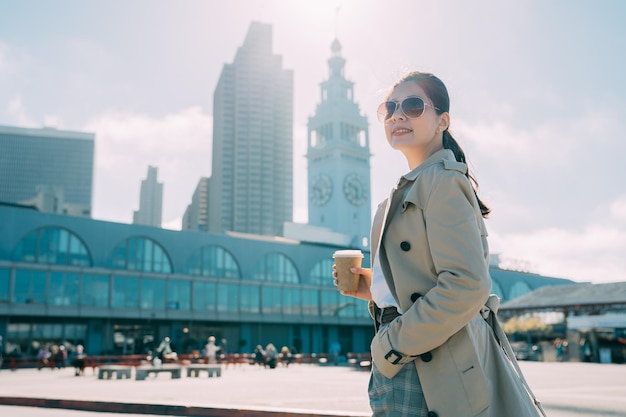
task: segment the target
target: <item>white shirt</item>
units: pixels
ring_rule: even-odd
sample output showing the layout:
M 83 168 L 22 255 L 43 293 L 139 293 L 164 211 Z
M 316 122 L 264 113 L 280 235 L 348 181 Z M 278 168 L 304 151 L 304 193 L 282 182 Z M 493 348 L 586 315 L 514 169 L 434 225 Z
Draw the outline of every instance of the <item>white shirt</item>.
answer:
M 372 269 L 372 281 L 370 289 L 372 299 L 379 308 L 392 307 L 396 307 L 401 314 L 402 312 L 391 293 L 384 276 L 379 260 L 378 252 L 377 254 L 376 252 Z

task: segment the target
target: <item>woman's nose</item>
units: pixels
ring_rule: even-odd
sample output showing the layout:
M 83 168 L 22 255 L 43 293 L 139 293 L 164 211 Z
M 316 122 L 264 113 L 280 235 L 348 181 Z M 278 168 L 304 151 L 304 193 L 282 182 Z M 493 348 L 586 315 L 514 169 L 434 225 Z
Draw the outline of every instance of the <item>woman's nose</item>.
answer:
M 400 105 L 397 105 L 393 113 L 390 118 L 390 119 L 394 120 L 398 120 L 406 118 L 405 117 L 404 113 L 402 110 Z

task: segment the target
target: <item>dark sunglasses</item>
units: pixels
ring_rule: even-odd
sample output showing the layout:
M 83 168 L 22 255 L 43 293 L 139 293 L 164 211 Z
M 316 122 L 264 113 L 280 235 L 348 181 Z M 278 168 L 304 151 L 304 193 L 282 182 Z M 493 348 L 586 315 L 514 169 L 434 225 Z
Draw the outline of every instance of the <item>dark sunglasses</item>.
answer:
M 378 119 L 381 122 L 385 122 L 394 115 L 399 105 L 401 111 L 407 118 L 412 119 L 420 117 L 423 113 L 425 109 L 425 106 L 429 106 L 436 110 L 440 110 L 440 109 L 425 102 L 421 97 L 416 96 L 412 96 L 406 98 L 400 102 L 394 101 L 386 101 L 380 104 L 377 111 Z

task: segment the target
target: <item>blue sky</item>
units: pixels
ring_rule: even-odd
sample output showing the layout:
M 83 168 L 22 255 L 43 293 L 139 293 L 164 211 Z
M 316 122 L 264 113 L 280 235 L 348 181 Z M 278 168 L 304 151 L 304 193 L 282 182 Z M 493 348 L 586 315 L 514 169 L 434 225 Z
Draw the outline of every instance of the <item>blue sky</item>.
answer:
M 139 187 L 149 165 L 159 166 L 159 178 L 164 184 L 164 224 L 176 229 L 199 177 L 211 175 L 212 95 L 224 63 L 231 63 L 252 20 L 273 24 L 274 53 L 283 57 L 284 67 L 294 71 L 294 220 L 306 221 L 306 121 L 319 101 L 319 83 L 327 77 L 331 43 L 336 35 L 343 46 L 347 77 L 355 82 L 355 99 L 369 120 L 372 155 L 372 203 L 375 207 L 407 167 L 402 156 L 389 149 L 374 112 L 386 89 L 406 69 L 434 72 L 447 83 L 451 97 L 451 128 L 468 155 L 471 169 L 480 182 L 481 195 L 494 209 L 488 224 L 492 253 L 499 253 L 505 265 L 549 275 L 593 282 L 626 281 L 626 171 L 622 161 L 626 151 L 626 61 L 624 55 L 626 3 L 618 0 L 583 1 L 569 0 L 502 2 L 483 0 L 466 1 L 282 0 L 241 0 L 229 2 L 208 0 L 0 0 L 0 124 L 34 127 L 46 126 L 96 132 L 96 161 L 94 187 L 94 218 L 129 223 L 138 205 Z

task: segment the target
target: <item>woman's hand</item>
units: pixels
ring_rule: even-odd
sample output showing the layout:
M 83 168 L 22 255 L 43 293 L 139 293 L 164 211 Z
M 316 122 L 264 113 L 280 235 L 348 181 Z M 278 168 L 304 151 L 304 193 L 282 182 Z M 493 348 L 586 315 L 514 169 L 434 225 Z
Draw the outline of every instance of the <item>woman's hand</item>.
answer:
M 360 299 L 368 301 L 372 301 L 371 291 L 370 291 L 372 276 L 371 269 L 367 268 L 356 267 L 349 270 L 355 274 L 359 274 L 359 286 L 357 291 L 340 291 L 341 295 L 349 296 Z M 337 280 L 336 265 L 333 265 L 333 271 L 332 275 L 334 279 L 333 283 L 336 287 L 338 284 Z

